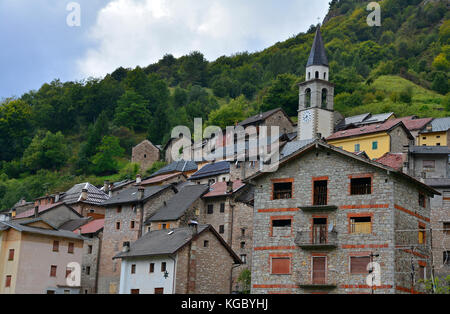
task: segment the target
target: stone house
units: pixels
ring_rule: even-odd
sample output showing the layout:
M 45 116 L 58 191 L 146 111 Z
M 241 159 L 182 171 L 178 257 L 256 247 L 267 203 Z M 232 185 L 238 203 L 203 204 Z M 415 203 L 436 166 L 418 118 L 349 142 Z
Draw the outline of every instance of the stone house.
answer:
M 118 254 L 113 258 L 122 260 L 121 267 L 120 294 L 226 294 L 231 292 L 231 271 L 233 267 L 241 262 L 239 258 L 217 232 L 209 225 L 200 225 L 194 224 L 187 227 L 151 231 L 132 244 L 126 243 L 122 252 Z
M 374 293 L 415 293 L 424 291 L 418 280 L 429 277 L 431 236 L 427 231 L 430 225 L 430 197 L 439 193 L 426 185 L 399 171 L 316 140 L 283 159 L 280 163 L 278 171 L 271 173 L 258 173 L 244 181 L 255 186 L 252 270 L 252 293 L 341 293 L 371 293 L 372 289 L 367 280 L 369 263 L 375 261 L 374 271 L 380 266 L 380 282 L 375 281 Z
M 144 172 L 152 166 L 155 162 L 160 160 L 160 150 L 157 146 L 153 145 L 150 141 L 146 139 L 137 145 L 132 149 L 132 157 L 131 162 L 136 163 L 140 165 L 140 169 Z
M 90 216 L 95 216 L 98 218 L 103 218 L 105 213 L 105 209 L 101 204 L 106 201 L 111 197 L 109 195 L 93 185 L 87 182 L 87 183 L 76 184 L 70 189 L 64 193 L 60 195 L 59 200 L 75 209 L 78 213 L 85 217 Z
M 183 182 L 186 182 L 187 178 L 186 175 L 180 172 L 177 172 L 173 173 L 165 174 L 143 180 L 140 184 L 142 186 L 151 186 L 162 185 L 175 184 Z
M 165 201 L 168 201 L 177 191 L 176 187 L 169 185 L 164 186 L 138 187 L 127 188 L 107 201 L 103 203 L 105 210 L 105 219 L 103 233 L 103 237 L 100 250 L 100 259 L 98 285 L 98 293 L 105 294 L 114 294 L 118 293 L 119 282 L 120 278 L 120 260 L 114 260 L 112 259 L 122 248 L 124 242 L 132 242 L 137 240 L 144 234 L 143 223 L 161 207 Z
M 177 173 L 182 173 L 188 178 L 198 170 L 198 166 L 196 162 L 192 161 L 188 161 L 180 160 L 181 161 L 176 161 L 166 166 L 154 173 L 151 177 L 152 178 L 163 175 Z
M 22 220 L 0 222 L 0 294 L 78 294 L 80 290 L 79 282 L 68 282 L 68 275 L 72 276 L 71 271 L 77 273 L 76 266 L 72 263 L 82 264 L 83 237 L 72 232 L 57 229 L 40 218 Z
M 34 208 L 13 216 L 13 220 L 16 221 L 33 218 L 41 218 L 53 226 L 59 228 L 63 224 L 69 220 L 82 218 L 83 216 L 81 215 L 75 210 L 69 206 L 61 202 L 57 203 L 49 204 L 37 206 Z
M 418 146 L 450 146 L 450 117 L 446 117 L 442 118 L 435 119 L 431 122 L 420 132 L 419 137 L 419 141 Z

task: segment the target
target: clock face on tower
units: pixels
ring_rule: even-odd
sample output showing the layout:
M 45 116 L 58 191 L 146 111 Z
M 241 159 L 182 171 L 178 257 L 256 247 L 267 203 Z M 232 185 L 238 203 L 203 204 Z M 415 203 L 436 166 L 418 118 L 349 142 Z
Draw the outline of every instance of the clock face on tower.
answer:
M 307 123 L 311 122 L 312 118 L 312 113 L 309 111 L 305 111 L 304 113 L 303 111 L 302 118 L 303 122 Z

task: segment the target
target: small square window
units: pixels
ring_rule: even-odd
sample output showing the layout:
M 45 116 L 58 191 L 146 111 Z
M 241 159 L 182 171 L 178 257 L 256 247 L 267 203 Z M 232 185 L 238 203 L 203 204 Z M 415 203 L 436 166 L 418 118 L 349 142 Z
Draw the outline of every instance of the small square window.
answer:
M 225 203 L 221 203 L 220 206 L 220 213 L 224 213 L 225 211 Z
M 15 251 L 14 249 L 10 249 L 9 252 L 8 262 L 9 261 L 13 261 L 14 259 L 14 255 Z
M 133 264 L 131 266 L 131 274 L 135 274 L 136 272 L 136 266 L 137 265 Z
M 360 152 L 360 144 L 355 144 L 355 152 Z
M 59 241 L 53 241 L 53 252 L 59 252 Z
M 371 218 L 372 217 L 369 216 L 365 217 L 351 217 L 350 220 L 350 233 L 355 234 L 370 234 L 372 231 L 372 223 Z
M 68 252 L 69 254 L 73 254 L 74 252 L 74 243 L 69 243 L 68 246 Z
M 207 208 L 207 214 L 213 214 L 214 210 L 214 206 L 213 204 L 209 204 Z
M 122 206 L 118 206 L 117 211 L 117 213 L 121 213 L 122 211 Z
M 350 257 L 350 273 L 353 274 L 367 274 L 368 272 L 367 267 L 370 262 L 370 257 L 368 256 L 354 256 Z
M 207 240 L 204 241 L 204 245 L 205 249 L 207 247 L 209 247 L 209 241 Z
M 243 249 L 245 248 L 246 243 L 245 242 L 241 242 L 240 244 L 240 248 Z
M 150 273 L 154 273 L 154 268 L 155 264 L 154 263 L 150 263 L 149 272 Z
M 56 265 L 52 265 L 50 271 L 50 277 L 56 277 L 57 270 L 57 266 Z
M 166 262 L 162 262 L 161 265 L 161 272 L 165 272 L 166 270 Z
M 120 222 L 116 222 L 116 229 L 119 230 L 120 230 Z
M 377 150 L 378 148 L 378 141 L 374 141 L 372 144 L 372 148 L 373 150 Z
M 272 258 L 271 261 L 271 274 L 280 275 L 286 274 L 290 274 L 290 258 L 288 257 L 284 257 L 282 258 Z
M 357 178 L 351 179 L 351 195 L 364 195 L 371 194 L 372 192 L 372 179 L 369 177 L 365 178 Z
M 225 230 L 224 229 L 224 225 L 220 225 L 219 228 L 219 232 L 220 234 L 224 234 Z
M 426 197 L 423 193 L 419 193 L 419 206 L 424 207 L 422 208 L 426 208 Z
M 289 182 L 285 183 L 274 183 L 273 186 L 273 199 L 276 200 L 287 199 L 291 199 L 293 196 L 293 184 L 292 182 Z

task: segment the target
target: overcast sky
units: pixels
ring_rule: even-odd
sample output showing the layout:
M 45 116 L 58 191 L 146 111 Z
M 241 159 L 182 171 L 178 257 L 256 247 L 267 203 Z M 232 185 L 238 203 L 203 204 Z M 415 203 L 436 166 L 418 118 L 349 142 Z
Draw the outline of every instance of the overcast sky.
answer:
M 318 16 L 322 20 L 327 12 L 329 0 L 139 0 L 0 0 L 0 97 L 18 96 L 32 89 L 37 89 L 44 83 L 59 77 L 63 81 L 84 79 L 90 77 L 101 77 L 121 66 L 127 67 L 146 66 L 157 61 L 165 54 L 170 53 L 177 57 L 198 49 L 211 61 L 218 57 L 244 51 L 258 51 L 308 29 L 310 25 L 318 22 Z M 77 2 L 81 9 L 81 27 L 68 27 L 66 20 L 70 12 L 65 9 L 70 2 Z

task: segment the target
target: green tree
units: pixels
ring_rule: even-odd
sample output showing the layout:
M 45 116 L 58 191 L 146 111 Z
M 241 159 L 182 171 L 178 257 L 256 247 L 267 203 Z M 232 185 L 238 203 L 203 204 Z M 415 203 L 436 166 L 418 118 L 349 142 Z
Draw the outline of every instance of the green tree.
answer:
M 281 74 L 274 80 L 263 99 L 263 103 L 261 106 L 261 111 L 268 111 L 273 109 L 280 108 L 284 109 L 289 116 L 295 116 L 297 112 L 298 108 L 298 88 L 296 84 L 299 80 L 299 78 L 291 74 Z
M 240 96 L 240 97 L 231 101 L 227 104 L 223 105 L 218 109 L 211 112 L 209 116 L 208 125 L 218 126 L 223 129 L 228 126 L 232 126 L 248 117 L 251 113 L 251 108 L 247 102 L 244 96 Z
M 116 158 L 121 156 L 124 152 L 124 149 L 120 146 L 118 138 L 111 136 L 105 136 L 102 140 L 101 144 L 98 148 L 97 154 L 92 157 L 93 171 L 98 175 L 106 175 L 114 173 L 118 170 L 118 164 Z
M 242 294 L 250 294 L 251 288 L 251 274 L 250 270 L 246 268 L 247 269 L 242 270 L 237 280 L 241 285 L 241 290 Z
M 119 126 L 124 126 L 133 130 L 140 131 L 146 130 L 151 119 L 151 113 L 148 108 L 148 101 L 145 100 L 144 97 L 132 90 L 128 90 L 120 98 L 117 105 L 114 118 L 114 123 Z
M 444 95 L 448 93 L 449 85 L 448 79 L 446 74 L 442 72 L 437 72 L 435 75 L 435 77 L 432 84 L 432 89 L 439 93 Z

